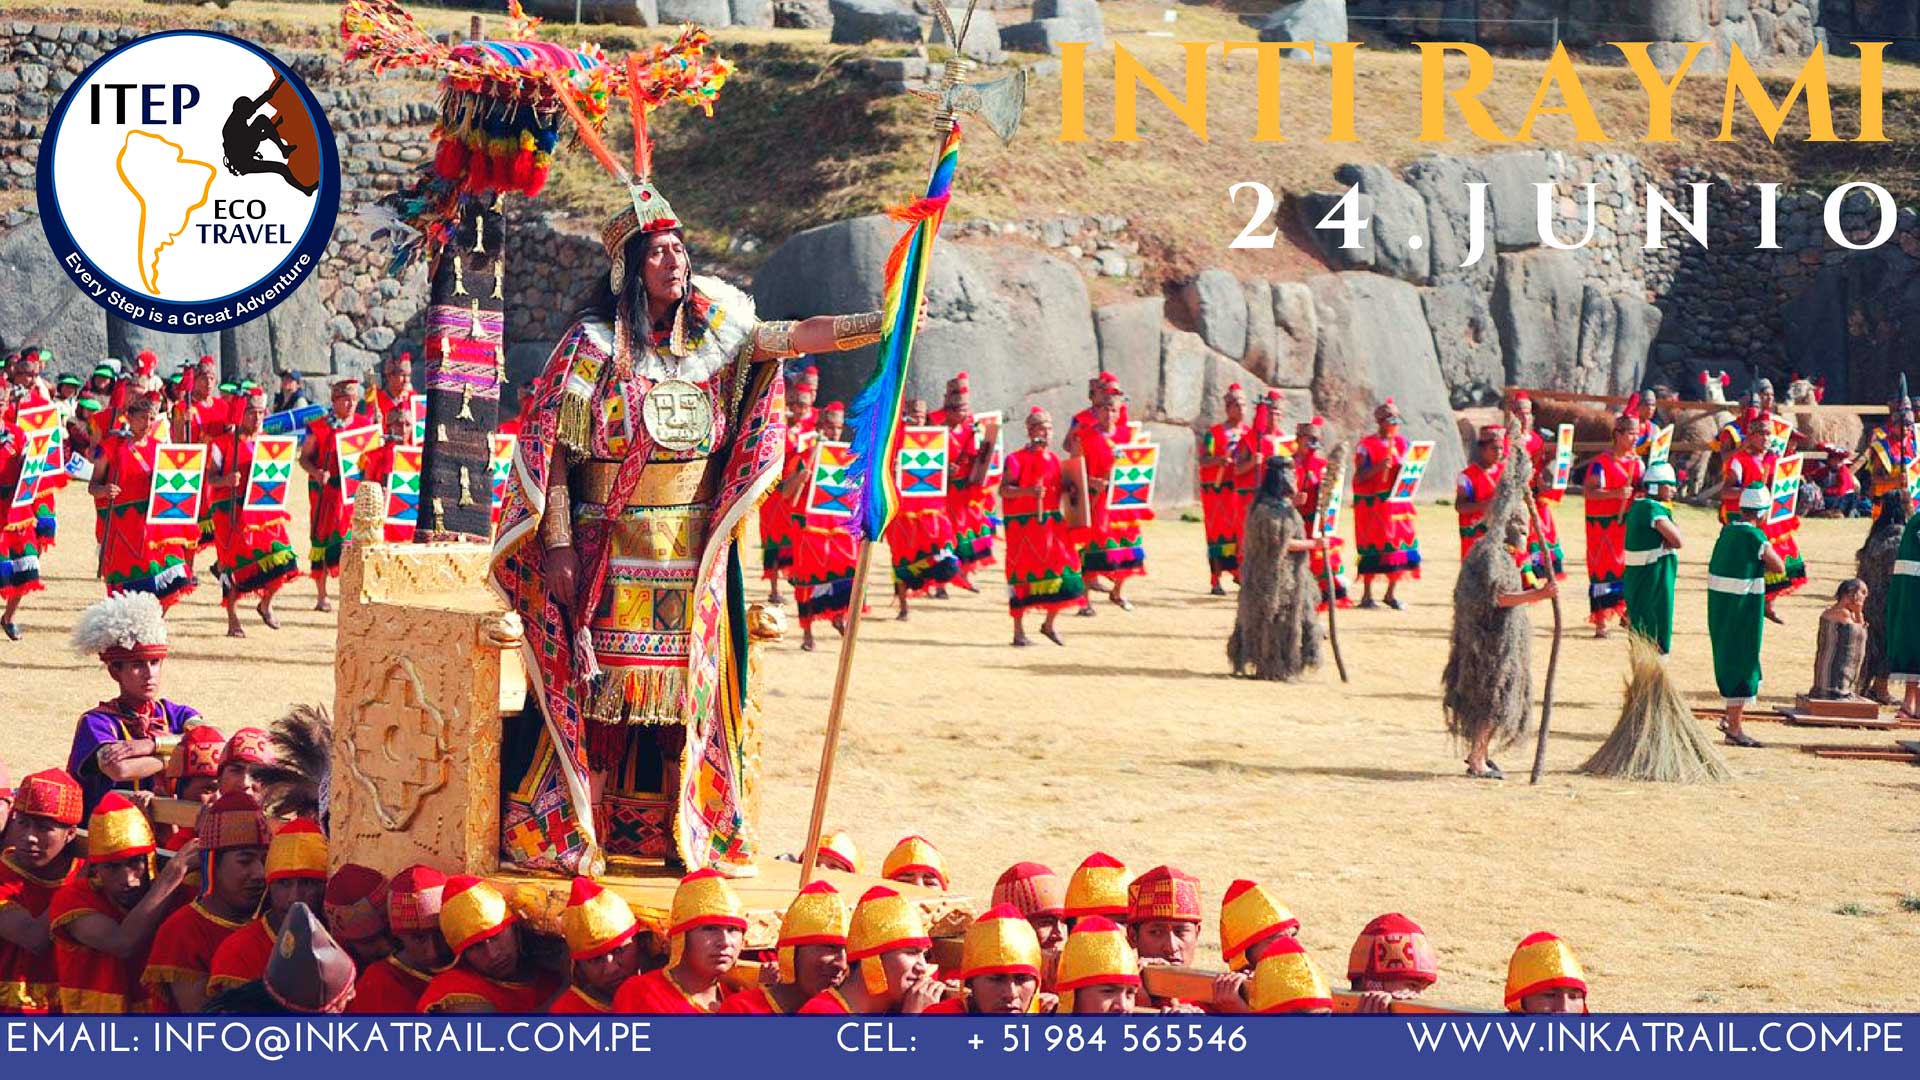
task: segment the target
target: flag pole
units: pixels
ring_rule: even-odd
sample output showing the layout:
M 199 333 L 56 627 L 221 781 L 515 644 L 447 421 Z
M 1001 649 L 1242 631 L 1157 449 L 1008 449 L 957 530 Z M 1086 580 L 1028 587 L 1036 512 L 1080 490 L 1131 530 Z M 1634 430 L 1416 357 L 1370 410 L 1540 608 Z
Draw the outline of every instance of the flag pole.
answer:
M 801 860 L 800 888 L 811 882 L 815 869 L 842 722 L 865 595 L 872 541 L 863 538 L 859 545 L 849 601 L 845 632 L 840 647 L 836 674 L 811 810 L 807 844 Z

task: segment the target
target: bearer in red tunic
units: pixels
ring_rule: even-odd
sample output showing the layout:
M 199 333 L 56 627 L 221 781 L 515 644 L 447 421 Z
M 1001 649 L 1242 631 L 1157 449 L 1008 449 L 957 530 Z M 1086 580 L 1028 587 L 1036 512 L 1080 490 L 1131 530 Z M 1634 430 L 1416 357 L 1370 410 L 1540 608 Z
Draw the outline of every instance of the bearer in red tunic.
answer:
M 1238 547 L 1246 513 L 1237 493 L 1236 475 L 1249 454 L 1248 443 L 1253 433 L 1246 420 L 1246 394 L 1240 383 L 1234 383 L 1224 392 L 1224 421 L 1212 426 L 1206 434 L 1199 461 L 1200 492 L 1212 595 L 1225 596 L 1221 575 L 1230 574 L 1237 583 L 1239 579 Z
M 1307 539 L 1318 538 L 1322 525 L 1323 491 L 1330 461 L 1322 450 L 1325 427 L 1323 418 L 1316 416 L 1296 427 L 1295 446 L 1295 505 L 1302 517 Z M 1344 539 L 1336 535 L 1331 537 L 1328 545 L 1316 545 L 1309 554 L 1311 571 L 1321 594 L 1320 610 L 1324 610 L 1327 603 L 1336 601 L 1343 609 L 1351 607 L 1340 549 Z M 1328 562 L 1331 558 L 1331 594 L 1329 590 Z
M 1417 923 L 1398 912 L 1377 916 L 1364 928 L 1350 951 L 1348 974 L 1351 989 L 1361 992 L 1362 998 L 1356 1011 L 1367 1013 L 1386 1013 L 1392 1001 L 1417 997 L 1438 980 L 1437 955 Z
M 838 891 L 828 881 L 816 879 L 800 891 L 783 916 L 774 967 L 778 979 L 731 994 L 721 1005 L 718 1012 L 741 1014 L 794 1014 L 809 1001 L 841 985 L 848 973 L 847 938 L 850 913 Z
M 1009 867 L 996 881 L 992 894 L 993 905 L 1010 904 L 1026 918 L 1034 930 L 1043 955 L 1041 970 L 1041 991 L 1052 992 L 1061 950 L 1068 936 L 1065 914 L 1065 883 L 1047 866 L 1033 862 L 1021 862 Z
M 1108 512 L 1107 495 L 1119 447 L 1132 443 L 1137 434 L 1132 425 L 1121 420 L 1126 398 L 1117 388 L 1110 388 L 1102 405 L 1095 409 L 1095 426 L 1075 433 L 1072 438 L 1084 463 L 1090 512 L 1086 543 L 1082 552 L 1082 576 L 1089 588 L 1097 588 L 1096 579 L 1106 580 L 1109 599 L 1123 610 L 1132 611 L 1132 604 L 1122 596 L 1126 580 L 1146 574 L 1141 522 L 1152 519 L 1152 510 Z M 1090 597 L 1086 599 L 1078 615 L 1090 616 L 1094 613 Z
M 168 917 L 156 933 L 141 980 L 148 991 L 152 1012 L 199 1013 L 212 996 L 207 989 L 216 953 L 222 944 L 246 923 L 258 907 L 266 889 L 266 860 L 271 831 L 257 801 L 244 793 L 223 796 L 201 810 L 195 828 L 207 864 L 202 871 L 205 884 L 200 896 Z
M 1411 443 L 1400 431 L 1401 415 L 1390 396 L 1375 411 L 1377 432 L 1361 440 L 1355 453 L 1352 489 L 1356 541 L 1363 592 L 1359 607 L 1373 608 L 1372 587 L 1374 577 L 1386 577 L 1387 587 L 1381 602 L 1395 611 L 1404 607 L 1394 594 L 1402 577 L 1419 578 L 1420 560 L 1415 510 L 1411 502 L 1396 502 L 1390 498 Z
M 331 611 L 327 590 L 329 578 L 338 577 L 345 544 L 351 528 L 351 508 L 344 505 L 339 476 L 341 466 L 336 439 L 338 432 L 359 427 L 366 422 L 359 409 L 361 389 L 358 380 L 347 378 L 332 383 L 330 412 L 309 424 L 298 462 L 307 475 L 310 515 L 310 543 L 309 570 L 317 586 L 316 611 Z
M 1606 637 L 1609 619 L 1625 620 L 1625 520 L 1644 471 L 1644 461 L 1632 451 L 1639 424 L 1633 417 L 1621 415 L 1614 422 L 1611 448 L 1599 454 L 1588 467 L 1584 485 L 1590 615 L 1596 638 Z
M 1080 570 L 1080 556 L 1072 541 L 1062 508 L 1062 459 L 1050 449 L 1052 420 L 1045 410 L 1035 406 L 1026 419 L 1027 445 L 1007 455 L 1001 483 L 1007 546 L 1006 574 L 1009 588 L 1009 608 L 1015 623 L 1012 644 L 1019 648 L 1030 644 L 1023 619 L 1030 609 L 1045 613 L 1040 633 L 1059 646 L 1064 644 L 1055 626 L 1059 612 L 1082 604 L 1087 591 Z
M 1563 492 L 1553 486 L 1553 464 L 1546 439 L 1534 426 L 1532 401 L 1524 390 L 1516 390 L 1509 396 L 1509 410 L 1519 419 L 1525 440 L 1524 448 L 1533 467 L 1532 485 L 1535 505 L 1539 515 L 1538 530 L 1530 528 L 1529 549 L 1543 569 L 1550 563 L 1554 577 L 1561 580 L 1565 577 L 1563 549 L 1558 537 L 1553 508 L 1563 498 Z
M 971 411 L 968 375 L 963 370 L 947 383 L 943 408 L 929 416 L 928 423 L 949 429 L 948 513 L 953 526 L 955 551 L 961 567 L 953 580 L 960 587 L 977 592 L 969 577 L 976 569 L 994 564 L 992 512 L 995 490 L 982 482 L 984 458 L 992 453 L 998 431 L 976 420 Z M 944 596 L 944 589 L 938 589 L 934 596 Z
M 57 1006 L 58 974 L 48 915 L 52 899 L 76 868 L 74 837 L 81 819 L 83 796 L 78 782 L 62 770 L 52 769 L 27 775 L 14 793 L 11 815 L 12 846 L 0 854 L 0 1014 L 48 1014 Z
M 124 1014 L 147 1010 L 140 978 L 155 931 L 175 904 L 177 895 L 198 855 L 197 841 L 188 845 L 156 875 L 151 872 L 155 840 L 145 814 L 115 791 L 101 797 L 90 816 L 86 870 L 69 877 L 53 895 L 48 912 L 58 974 L 60 1012 Z
M 419 1012 L 418 1002 L 436 973 L 445 970 L 454 960 L 439 925 L 446 877 L 430 867 L 416 865 L 399 872 L 388 885 L 385 904 L 389 929 L 398 946 L 395 952 L 360 971 L 349 1012 L 367 1014 L 413 1014 Z
M 265 390 L 257 390 L 242 398 L 237 426 L 213 442 L 208 467 L 208 484 L 217 556 L 215 573 L 222 586 L 222 603 L 228 618 L 228 637 L 245 637 L 236 610 L 243 597 L 258 596 L 256 609 L 263 623 L 271 629 L 279 629 L 271 606 L 275 595 L 284 584 L 298 576 L 298 560 L 289 542 L 286 513 L 277 514 L 270 520 L 250 520 L 243 511 L 253 462 L 254 441 L 266 416 Z
M 897 511 L 885 530 L 899 609 L 898 619 L 904 622 L 909 616 L 909 597 L 924 595 L 954 578 L 959 571 L 953 524 L 948 512 L 946 498 L 939 494 L 909 494 L 902 490 Z M 916 398 L 906 401 L 901 422 L 903 427 L 923 427 L 928 425 L 927 403 Z
M 282 920 L 295 902 L 305 903 L 310 909 L 323 910 L 328 854 L 327 838 L 313 821 L 294 818 L 272 836 L 265 858 L 266 909 L 228 936 L 214 954 L 206 991 L 210 997 L 263 977 Z
M 1462 559 L 1464 560 L 1475 543 L 1487 533 L 1486 515 L 1504 470 L 1505 432 L 1500 425 L 1485 425 L 1477 435 L 1475 460 L 1462 471 L 1458 479 L 1456 498 Z
M 1103 915 L 1089 915 L 1079 921 L 1063 948 L 1058 979 L 1059 1013 L 1075 1015 L 1132 1014 L 1141 985 L 1139 959 L 1127 942 L 1124 929 Z
M 235 419 L 233 403 L 218 392 L 217 362 L 210 356 L 202 356 L 192 373 L 189 396 L 172 416 L 171 441 L 178 443 L 197 443 L 211 447 L 218 443 L 232 427 Z M 195 554 L 214 545 L 216 537 L 212 497 L 203 497 L 199 517 L 199 534 Z
M 393 944 L 388 928 L 385 909 L 388 885 L 386 878 L 377 871 L 359 864 L 346 863 L 333 873 L 327 882 L 324 893 L 324 920 L 336 942 L 353 957 L 356 973 L 377 963 L 392 952 Z
M 815 406 L 819 383 L 818 367 L 810 365 L 790 379 L 786 387 L 786 429 L 782 474 L 761 504 L 759 514 L 762 548 L 763 577 L 770 582 L 769 603 L 781 604 L 780 576 L 791 569 L 794 554 L 793 507 L 785 492 L 786 482 L 806 464 L 818 417 Z
M 1028 921 L 1011 905 L 1002 904 L 990 908 L 972 922 L 965 933 L 961 976 L 963 993 L 945 998 L 927 1009 L 927 1014 L 1019 1015 L 1041 1011 L 1039 988 L 1043 957 L 1038 939 Z
M 571 985 L 553 1004 L 550 1012 L 557 1014 L 605 1014 L 613 1012 L 613 999 L 619 987 L 638 972 L 641 958 L 637 934 L 640 927 L 627 901 L 585 877 L 574 877 L 569 902 L 562 915 L 562 927 L 574 968 Z
M 537 970 L 523 949 L 519 922 L 500 893 L 485 881 L 469 875 L 456 875 L 446 880 L 441 911 L 441 928 L 457 959 L 454 965 L 434 976 L 417 1003 L 419 1013 L 533 1013 L 546 1011 L 561 988 L 560 979 L 552 973 Z
M 626 980 L 613 998 L 613 1011 L 620 1014 L 695 1015 L 717 1012 L 725 993 L 723 981 L 739 960 L 746 927 L 743 906 L 723 876 L 711 869 L 700 869 L 683 877 L 675 892 L 670 911 L 668 966 Z
M 398 357 L 389 357 L 382 365 L 382 385 L 373 395 L 374 411 L 383 432 L 393 430 L 389 418 L 396 416 L 404 419 L 405 442 L 411 443 L 413 404 L 416 395 L 411 385 L 411 352 L 403 352 Z
M 852 915 L 849 933 L 847 959 L 854 966 L 849 978 L 837 988 L 823 992 L 806 1003 L 799 1012 L 810 1015 L 919 1014 L 939 1001 L 945 990 L 926 954 L 932 944 L 917 906 L 887 886 L 874 886 L 863 895 Z
M 789 579 L 795 588 L 803 637 L 801 648 L 806 651 L 814 650 L 813 623 L 824 620 L 842 632 L 851 598 L 853 576 L 859 548 L 853 529 L 853 520 L 808 512 L 806 507 L 815 462 L 820 451 L 818 444 L 801 469 L 788 479 L 785 492 L 794 509 L 794 559 Z M 845 441 L 846 437 L 844 404 L 836 400 L 824 407 L 816 430 L 820 440 Z

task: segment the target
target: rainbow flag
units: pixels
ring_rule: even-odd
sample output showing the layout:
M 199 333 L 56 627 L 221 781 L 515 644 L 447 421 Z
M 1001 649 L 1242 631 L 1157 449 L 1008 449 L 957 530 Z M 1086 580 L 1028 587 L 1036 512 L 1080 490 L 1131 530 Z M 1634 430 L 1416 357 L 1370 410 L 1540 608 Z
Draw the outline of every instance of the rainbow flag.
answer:
M 890 254 L 886 269 L 886 295 L 876 368 L 856 398 L 849 413 L 853 457 L 848 478 L 855 501 L 858 533 L 869 542 L 881 539 L 901 497 L 893 464 L 899 460 L 903 433 L 900 417 L 915 331 L 924 307 L 926 278 L 935 238 L 950 199 L 961 135 L 957 122 L 950 132 L 935 163 L 925 196 L 911 205 L 891 211 L 889 216 L 911 226 Z

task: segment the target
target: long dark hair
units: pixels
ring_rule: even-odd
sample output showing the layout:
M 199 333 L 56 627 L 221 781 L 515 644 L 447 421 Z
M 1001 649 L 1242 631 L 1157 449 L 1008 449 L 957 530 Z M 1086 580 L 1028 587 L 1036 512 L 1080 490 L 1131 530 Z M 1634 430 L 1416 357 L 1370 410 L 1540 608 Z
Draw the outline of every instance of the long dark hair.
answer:
M 597 317 L 611 323 L 623 304 L 631 312 L 636 291 L 644 289 L 642 269 L 649 248 L 655 240 L 670 235 L 679 236 L 684 244 L 684 234 L 680 228 L 637 233 L 625 241 L 624 252 L 627 277 L 622 294 L 616 297 L 606 276 L 599 276 L 581 315 Z M 687 294 L 679 304 L 687 307 L 685 328 L 689 340 L 703 338 L 710 327 L 706 313 L 689 303 L 695 291 L 690 279 Z M 689 279 L 693 275 L 689 253 Z

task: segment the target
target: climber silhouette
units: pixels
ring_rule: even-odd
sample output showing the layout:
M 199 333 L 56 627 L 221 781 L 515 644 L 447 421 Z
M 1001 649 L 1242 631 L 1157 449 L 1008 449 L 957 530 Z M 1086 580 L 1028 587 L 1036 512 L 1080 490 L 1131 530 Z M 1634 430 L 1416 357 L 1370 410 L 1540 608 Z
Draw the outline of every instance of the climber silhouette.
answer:
M 302 184 L 286 161 L 267 159 L 260 155 L 261 143 L 270 142 L 285 156 L 291 156 L 295 148 L 283 139 L 278 129 L 279 120 L 255 115 L 285 81 L 277 74 L 273 82 L 259 98 L 238 97 L 221 130 L 226 168 L 235 175 L 270 173 L 280 176 L 299 192 L 312 196 L 318 184 Z

